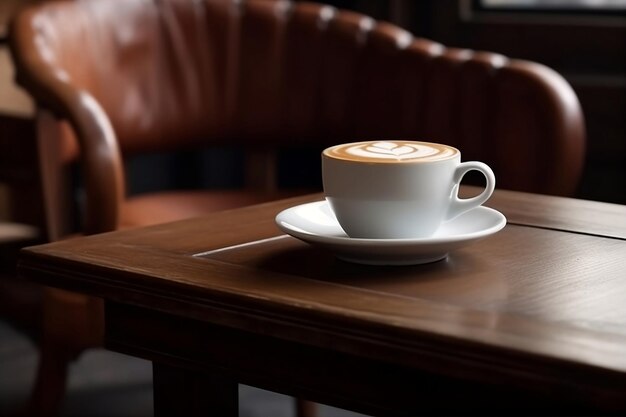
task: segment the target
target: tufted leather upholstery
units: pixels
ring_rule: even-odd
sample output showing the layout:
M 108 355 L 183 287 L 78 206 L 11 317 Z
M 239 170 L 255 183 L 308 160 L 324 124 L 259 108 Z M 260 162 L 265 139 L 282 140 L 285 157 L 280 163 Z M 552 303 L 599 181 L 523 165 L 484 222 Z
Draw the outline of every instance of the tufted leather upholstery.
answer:
M 575 191 L 582 169 L 585 139 L 582 113 L 574 92 L 561 76 L 544 66 L 491 53 L 449 48 L 424 39 L 416 39 L 398 27 L 358 14 L 311 3 L 292 4 L 285 1 L 247 1 L 128 0 L 61 2 L 30 9 L 21 15 L 14 26 L 11 37 L 18 70 L 18 80 L 35 98 L 41 107 L 51 109 L 58 117 L 69 120 L 76 132 L 87 171 L 88 210 L 93 224 L 109 219 L 108 223 L 93 227 L 93 232 L 116 228 L 125 197 L 121 154 L 211 143 L 222 143 L 258 146 L 312 142 L 334 143 L 366 138 L 410 138 L 449 143 L 462 149 L 464 159 L 483 159 L 493 167 L 500 187 L 568 196 Z M 76 157 L 78 147 L 66 139 L 62 155 L 66 160 Z
M 464 160 L 477 159 L 489 163 L 496 173 L 499 187 L 550 194 L 573 195 L 582 171 L 585 147 L 584 121 L 576 95 L 560 75 L 541 65 L 486 52 L 449 48 L 430 40 L 415 38 L 396 26 L 353 13 L 318 4 L 272 0 L 85 0 L 47 3 L 25 9 L 12 24 L 10 38 L 19 83 L 35 98 L 39 111 L 40 150 L 49 239 L 59 239 L 67 232 L 62 219 L 66 214 L 60 170 L 69 162 L 80 159 L 86 191 L 84 233 L 96 233 L 128 226 L 164 221 L 277 197 L 273 193 L 245 191 L 162 194 L 126 199 L 123 157 L 137 153 L 213 144 L 240 145 L 254 152 L 282 145 L 314 144 L 321 145 L 364 139 L 405 138 L 447 143 L 461 148 Z

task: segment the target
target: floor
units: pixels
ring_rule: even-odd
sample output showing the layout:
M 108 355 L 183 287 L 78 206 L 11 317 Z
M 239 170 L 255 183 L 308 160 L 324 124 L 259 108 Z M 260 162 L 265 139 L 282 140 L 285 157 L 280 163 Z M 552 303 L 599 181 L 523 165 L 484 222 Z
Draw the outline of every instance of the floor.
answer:
M 69 384 L 69 393 L 62 412 L 62 417 L 146 417 L 153 415 L 151 381 L 151 366 L 149 362 L 103 350 L 94 350 L 83 355 L 72 367 Z M 0 319 L 0 416 L 10 416 L 27 398 L 34 374 L 37 360 L 37 351 L 28 340 Z M 294 415 L 291 398 L 286 396 L 246 386 L 240 386 L 240 417 L 289 417 Z M 358 417 L 358 414 L 326 406 L 320 405 L 318 413 L 319 417 Z

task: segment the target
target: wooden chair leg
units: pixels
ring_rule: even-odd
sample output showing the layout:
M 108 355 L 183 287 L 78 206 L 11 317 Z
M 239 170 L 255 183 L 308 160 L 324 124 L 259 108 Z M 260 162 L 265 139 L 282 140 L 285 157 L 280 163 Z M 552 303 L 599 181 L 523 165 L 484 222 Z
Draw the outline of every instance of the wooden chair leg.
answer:
M 317 405 L 316 403 L 298 398 L 295 398 L 295 402 L 296 416 L 299 417 L 317 417 Z
M 68 352 L 53 345 L 44 343 L 40 352 L 40 356 L 34 389 L 31 396 L 27 414 L 34 417 L 55 416 L 59 414 L 62 406 L 63 400 L 65 396 L 68 371 L 69 365 L 72 359 L 68 356 Z
M 103 304 L 101 300 L 60 290 L 47 288 L 44 293 L 42 329 L 40 344 L 40 359 L 35 384 L 28 408 L 28 415 L 35 416 L 54 416 L 59 414 L 65 394 L 69 366 L 85 349 L 102 346 L 104 325 L 103 310 Z
M 40 360 L 35 384 L 26 415 L 35 417 L 52 416 L 59 415 L 66 390 L 69 364 L 81 353 L 89 348 L 102 346 L 104 322 L 103 313 L 103 305 L 101 300 L 55 289 L 46 289 L 44 296 L 42 335 L 40 345 Z M 296 417 L 316 417 L 317 403 L 295 398 Z

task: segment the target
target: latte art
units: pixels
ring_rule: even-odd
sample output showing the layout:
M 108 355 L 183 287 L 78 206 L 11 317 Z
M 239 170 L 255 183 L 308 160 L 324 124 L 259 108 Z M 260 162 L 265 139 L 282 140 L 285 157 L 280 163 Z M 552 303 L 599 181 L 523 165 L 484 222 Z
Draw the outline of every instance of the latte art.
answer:
M 327 149 L 323 152 L 329 157 L 341 159 L 368 162 L 405 162 L 434 161 L 448 159 L 458 154 L 458 152 L 455 148 L 444 145 L 425 142 L 403 141 L 370 141 L 366 142 L 351 143 L 339 145 Z

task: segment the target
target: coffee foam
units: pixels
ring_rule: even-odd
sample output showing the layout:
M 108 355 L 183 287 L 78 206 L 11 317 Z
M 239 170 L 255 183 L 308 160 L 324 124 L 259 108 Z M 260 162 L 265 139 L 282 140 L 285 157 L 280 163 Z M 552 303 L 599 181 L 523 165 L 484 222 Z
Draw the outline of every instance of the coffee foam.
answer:
M 324 154 L 329 157 L 343 160 L 363 162 L 387 162 L 391 163 L 404 162 L 428 162 L 448 159 L 458 154 L 458 150 L 449 146 L 435 143 L 408 141 L 373 141 L 343 144 L 334 146 L 325 150 Z

